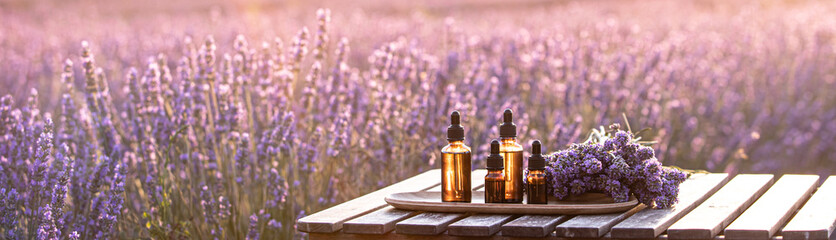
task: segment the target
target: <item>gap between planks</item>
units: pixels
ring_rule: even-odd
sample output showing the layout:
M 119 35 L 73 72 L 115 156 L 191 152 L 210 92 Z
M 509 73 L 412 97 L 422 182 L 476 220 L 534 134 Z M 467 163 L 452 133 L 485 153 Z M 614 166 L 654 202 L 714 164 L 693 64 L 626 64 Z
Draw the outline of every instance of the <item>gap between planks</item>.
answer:
M 637 212 L 646 208 L 645 204 L 640 204 L 635 207 L 625 212 L 621 213 L 594 215 L 579 215 L 572 218 L 567 221 L 560 224 L 555 227 L 555 235 L 559 237 L 582 238 L 598 238 L 603 236 L 610 231 L 613 226 L 618 223 Z
M 716 236 L 766 191 L 773 182 L 774 176 L 770 174 L 742 174 L 738 175 L 716 193 L 684 217 L 672 225 L 667 232 L 670 239 L 710 239 Z
M 676 221 L 695 208 L 722 187 L 729 180 L 729 175 L 725 173 L 713 173 L 709 174 L 693 174 L 684 182 L 680 186 L 679 201 L 673 208 L 665 209 L 657 209 L 647 208 L 638 212 L 617 224 L 611 230 L 610 235 L 615 238 L 635 238 L 650 239 L 655 238 L 662 233 Z
M 390 206 L 386 206 L 383 208 L 347 221 L 343 225 L 343 232 L 347 233 L 364 234 L 383 234 L 394 230 L 397 222 L 401 221 L 419 214 L 421 212 L 398 209 Z M 473 189 L 480 189 L 484 184 L 484 175 L 486 175 L 487 171 L 483 169 L 475 170 L 471 173 L 471 182 L 473 185 Z M 440 185 L 435 185 L 437 186 L 425 191 L 441 191 Z
M 836 238 L 836 234 L 832 234 L 834 230 L 834 223 L 836 223 L 836 176 L 829 176 L 826 180 L 810 198 L 798 212 L 782 230 L 782 236 L 786 239 L 792 240 L 797 239 L 819 239 Z
M 739 217 L 724 230 L 725 239 L 766 239 L 774 235 L 780 227 L 784 225 L 791 216 L 807 199 L 816 187 L 819 179 L 819 175 L 793 175 L 789 174 L 783 176 L 762 196 Z
M 400 234 L 425 235 L 437 235 L 445 232 L 449 225 L 457 221 L 470 215 L 466 213 L 445 213 L 423 212 L 399 222 L 395 224 L 395 231 Z M 484 177 L 487 173 L 487 171 L 483 169 L 472 171 L 471 176 L 472 190 L 478 189 L 484 186 Z M 441 186 L 437 186 L 439 191 Z
M 386 206 L 384 198 L 390 194 L 400 192 L 425 190 L 440 184 L 441 169 L 433 169 L 376 191 L 302 218 L 297 221 L 297 227 L 299 231 L 306 232 L 314 232 L 329 233 L 338 231 L 342 228 L 342 224 L 348 220 Z

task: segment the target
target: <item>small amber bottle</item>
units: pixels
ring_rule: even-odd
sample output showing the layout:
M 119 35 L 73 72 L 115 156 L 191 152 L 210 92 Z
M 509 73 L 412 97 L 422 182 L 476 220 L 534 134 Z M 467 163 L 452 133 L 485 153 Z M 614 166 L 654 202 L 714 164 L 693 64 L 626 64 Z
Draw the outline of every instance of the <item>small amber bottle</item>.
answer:
M 504 188 L 505 182 L 504 176 L 503 158 L 499 150 L 500 145 L 498 140 L 493 140 L 491 143 L 491 147 L 490 154 L 487 159 L 487 168 L 488 172 L 485 178 L 485 203 L 503 203 L 504 201 L 505 192 Z
M 541 153 L 541 144 L 539 140 L 535 140 L 532 144 L 532 154 L 529 158 L 528 166 L 527 185 L 527 204 L 547 204 L 546 176 L 545 175 L 545 160 Z
M 460 115 L 458 111 L 454 111 L 451 115 L 451 124 L 448 128 L 447 133 L 448 144 L 442 150 L 442 202 L 471 202 L 471 150 L 468 146 L 464 144 L 464 130 L 460 122 Z
M 516 134 L 516 126 L 513 122 L 512 112 L 510 109 L 506 109 L 503 115 L 503 122 L 500 126 L 500 152 L 503 156 L 504 160 L 505 182 L 505 202 L 510 203 L 523 203 L 523 147 L 517 143 Z

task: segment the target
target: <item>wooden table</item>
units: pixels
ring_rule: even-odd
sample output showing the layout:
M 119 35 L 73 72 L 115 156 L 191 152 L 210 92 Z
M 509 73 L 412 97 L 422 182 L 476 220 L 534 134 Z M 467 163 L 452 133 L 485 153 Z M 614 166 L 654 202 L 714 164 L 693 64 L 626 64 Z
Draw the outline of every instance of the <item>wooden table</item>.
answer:
M 434 169 L 392 185 L 298 220 L 297 224 L 299 231 L 309 233 L 310 239 L 431 239 L 490 238 L 495 239 L 536 238 L 562 239 L 575 238 L 640 239 L 830 239 L 836 222 L 836 176 L 830 176 L 819 187 L 819 175 L 784 175 L 779 177 L 769 174 L 741 174 L 734 177 L 724 173 L 694 174 L 680 186 L 680 202 L 672 209 L 653 209 L 640 205 L 623 213 L 596 215 L 508 215 L 419 212 L 396 209 L 386 204 L 383 198 L 392 193 L 419 191 L 440 191 L 440 169 Z M 477 170 L 472 173 L 474 190 L 483 189 L 485 170 Z

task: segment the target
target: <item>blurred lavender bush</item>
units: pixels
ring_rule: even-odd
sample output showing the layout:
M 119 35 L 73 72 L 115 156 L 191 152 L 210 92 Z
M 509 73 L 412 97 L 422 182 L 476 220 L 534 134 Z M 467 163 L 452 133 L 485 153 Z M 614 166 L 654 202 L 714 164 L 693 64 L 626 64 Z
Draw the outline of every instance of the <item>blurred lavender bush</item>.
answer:
M 377 15 L 352 15 L 346 26 L 367 25 L 355 32 L 336 21 L 331 25 L 329 10 L 318 11 L 313 29 L 283 26 L 278 38 L 259 34 L 237 35 L 233 18 L 213 15 L 212 27 L 198 28 L 194 37 L 172 37 L 183 22 L 155 20 L 150 24 L 99 26 L 124 35 L 109 36 L 107 31 L 78 30 L 87 33 L 68 37 L 91 40 L 80 45 L 47 47 L 32 44 L 55 40 L 19 19 L 22 14 L 2 9 L 1 19 L 20 31 L 3 31 L 0 82 L 11 84 L 0 92 L 0 158 L 0 237 L 15 239 L 212 238 L 301 238 L 293 227 L 298 218 L 437 166 L 448 112 L 462 111 L 469 141 L 478 157 L 486 154 L 502 110 L 510 107 L 521 116 L 516 120 L 521 140 L 541 139 L 548 150 L 558 150 L 585 138 L 585 130 L 629 116 L 634 129 L 649 128 L 640 137 L 657 140 L 655 155 L 663 164 L 714 171 L 833 174 L 836 142 L 836 52 L 834 48 L 834 21 L 812 17 L 833 10 L 836 4 L 812 3 L 788 7 L 744 6 L 731 11 L 715 6 L 658 3 L 628 7 L 620 3 L 614 8 L 649 8 L 653 14 L 635 19 L 596 9 L 594 5 L 575 4 L 553 7 L 551 11 L 501 18 L 505 23 L 477 25 L 484 13 L 426 20 L 422 14 L 403 20 Z M 52 19 L 46 28 L 61 32 Z M 476 157 L 474 166 L 484 166 L 484 160 Z M 716 8 L 709 15 L 701 8 Z M 656 17 L 675 21 L 662 23 Z

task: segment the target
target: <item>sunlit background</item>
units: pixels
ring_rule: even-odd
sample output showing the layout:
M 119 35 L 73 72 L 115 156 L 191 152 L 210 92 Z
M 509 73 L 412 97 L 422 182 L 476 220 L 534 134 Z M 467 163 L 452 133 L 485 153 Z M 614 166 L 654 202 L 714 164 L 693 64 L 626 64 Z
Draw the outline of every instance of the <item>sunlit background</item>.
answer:
M 589 129 L 616 122 L 628 125 L 645 140 L 655 140 L 656 156 L 666 165 L 717 172 L 834 174 L 836 167 L 836 18 L 829 17 L 836 9 L 832 1 L 550 1 L 546 0 L 300 1 L 214 1 L 152 0 L 142 1 L 42 1 L 0 0 L 0 97 L 0 152 L 0 230 L 0 237 L 35 237 L 41 227 L 62 238 L 135 238 L 242 238 L 250 236 L 304 238 L 295 228 L 295 219 L 439 166 L 450 110 L 462 111 L 467 143 L 474 148 L 474 166 L 482 169 L 490 140 L 498 136 L 498 118 L 505 108 L 515 109 L 521 143 L 540 139 L 549 153 L 586 139 Z M 64 202 L 59 186 L 66 186 Z

